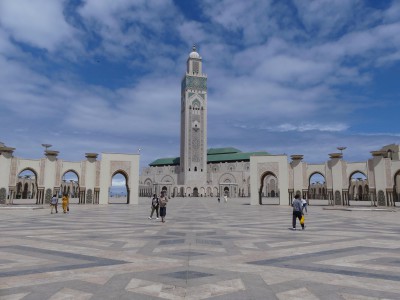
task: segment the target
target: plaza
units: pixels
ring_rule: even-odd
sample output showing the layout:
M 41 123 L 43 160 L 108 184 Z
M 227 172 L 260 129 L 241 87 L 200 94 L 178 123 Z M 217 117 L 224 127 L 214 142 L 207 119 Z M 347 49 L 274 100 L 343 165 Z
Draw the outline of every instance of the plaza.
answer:
M 248 198 L 232 198 L 226 203 L 218 203 L 216 198 L 195 198 L 172 198 L 168 204 L 166 224 L 155 219 L 149 220 L 150 198 L 140 198 L 138 204 L 124 205 L 72 205 L 70 214 L 50 214 L 49 206 L 19 206 L 3 207 L 0 214 L 1 238 L 0 299 L 239 299 L 359 299 L 400 299 L 400 248 L 398 218 L 398 208 L 351 208 L 320 206 L 310 206 L 306 218 L 306 230 L 291 231 L 291 207 L 287 205 L 250 205 Z

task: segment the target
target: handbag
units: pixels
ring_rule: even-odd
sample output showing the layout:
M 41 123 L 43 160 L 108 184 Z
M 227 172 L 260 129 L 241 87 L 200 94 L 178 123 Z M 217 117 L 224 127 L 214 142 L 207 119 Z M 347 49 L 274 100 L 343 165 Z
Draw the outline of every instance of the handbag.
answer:
M 305 219 L 304 215 L 303 214 L 300 220 L 300 224 L 303 225 L 304 225 Z

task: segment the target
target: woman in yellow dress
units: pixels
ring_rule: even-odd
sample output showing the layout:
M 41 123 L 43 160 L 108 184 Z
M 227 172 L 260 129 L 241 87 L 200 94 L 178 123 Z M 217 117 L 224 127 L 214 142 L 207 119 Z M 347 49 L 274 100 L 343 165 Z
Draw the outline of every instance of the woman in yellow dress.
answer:
M 63 211 L 65 214 L 68 210 L 69 212 L 69 199 L 67 194 L 64 194 L 62 198 L 62 205 Z

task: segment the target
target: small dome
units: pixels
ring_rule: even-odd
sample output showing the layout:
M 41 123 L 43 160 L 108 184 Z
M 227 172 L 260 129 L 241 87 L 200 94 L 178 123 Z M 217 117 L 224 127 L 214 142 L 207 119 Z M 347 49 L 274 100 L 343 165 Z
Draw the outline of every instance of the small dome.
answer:
M 193 45 L 192 52 L 189 54 L 189 58 L 198 58 L 199 60 L 200 56 L 199 54 L 196 50 L 196 47 L 197 46 Z

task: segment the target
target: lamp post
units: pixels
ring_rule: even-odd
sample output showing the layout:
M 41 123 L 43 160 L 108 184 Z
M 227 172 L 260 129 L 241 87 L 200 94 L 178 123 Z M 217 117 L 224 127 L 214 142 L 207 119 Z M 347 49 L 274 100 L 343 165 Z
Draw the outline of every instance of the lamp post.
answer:
M 344 150 L 348 147 L 346 147 L 341 146 L 336 148 L 340 151 L 341 151 L 341 154 L 343 154 L 343 150 Z
M 47 149 L 53 146 L 50 144 L 42 144 L 42 145 L 45 149 L 45 151 L 49 150 Z

